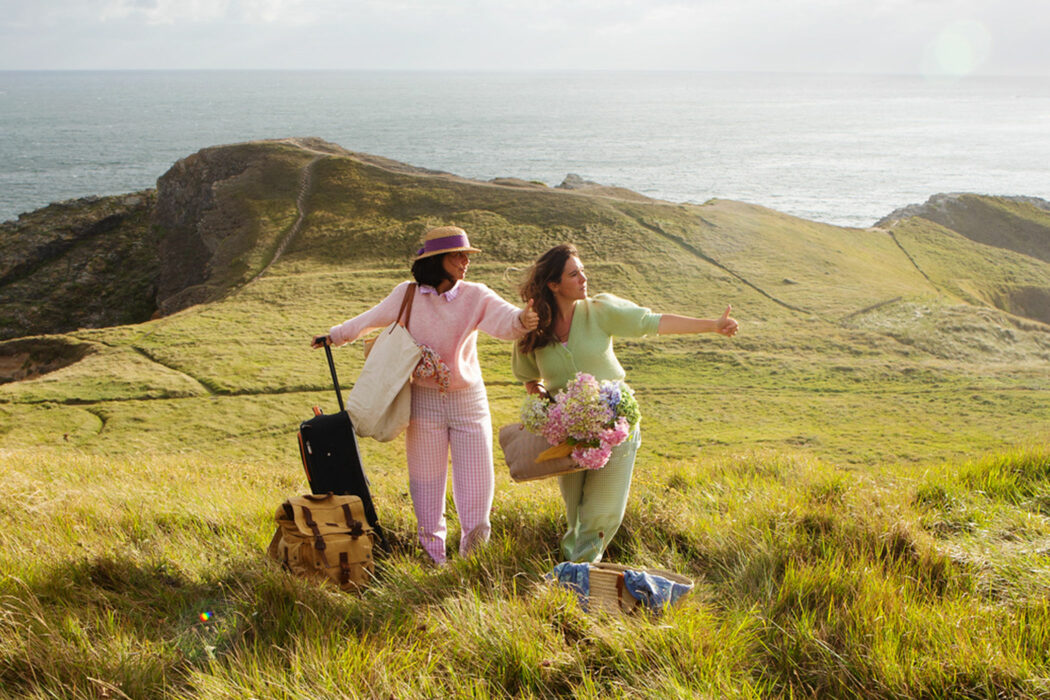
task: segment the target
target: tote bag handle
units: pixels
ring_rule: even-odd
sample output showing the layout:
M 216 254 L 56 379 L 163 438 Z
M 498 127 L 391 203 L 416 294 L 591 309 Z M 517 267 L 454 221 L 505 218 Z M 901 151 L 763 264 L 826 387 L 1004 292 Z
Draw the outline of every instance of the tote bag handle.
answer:
M 409 324 L 417 283 L 411 283 L 407 289 L 400 308 L 396 323 L 400 324 L 407 330 Z M 404 322 L 401 321 L 402 316 L 404 316 Z

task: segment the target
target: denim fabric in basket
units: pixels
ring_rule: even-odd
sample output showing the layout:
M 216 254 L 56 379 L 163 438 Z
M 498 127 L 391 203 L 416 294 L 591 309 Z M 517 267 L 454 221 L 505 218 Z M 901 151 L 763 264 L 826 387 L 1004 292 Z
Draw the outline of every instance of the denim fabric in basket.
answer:
M 562 562 L 555 566 L 553 571 L 545 576 L 547 580 L 556 582 L 560 585 L 573 591 L 579 599 L 582 607 L 586 608 L 586 604 L 590 589 L 590 567 L 588 563 Z
M 692 589 L 692 585 L 682 584 L 654 574 L 650 574 L 643 571 L 625 570 L 624 575 L 624 587 L 642 604 L 655 611 L 661 611 L 665 607 L 675 602 L 683 595 L 687 593 Z

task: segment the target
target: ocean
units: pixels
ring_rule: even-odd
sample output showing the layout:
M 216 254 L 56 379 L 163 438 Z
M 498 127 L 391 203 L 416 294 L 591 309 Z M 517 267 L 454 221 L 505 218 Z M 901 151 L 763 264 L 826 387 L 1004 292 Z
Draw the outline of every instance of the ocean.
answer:
M 209 146 L 261 139 L 314 135 L 347 148 L 471 178 L 514 177 L 558 185 L 568 173 L 669 201 L 698 203 L 717 197 L 751 202 L 811 220 L 862 228 L 900 207 L 944 191 L 1050 197 L 1050 78 L 971 78 L 949 81 L 906 76 L 612 72 L 289 72 L 255 71 L 86 72 L 0 72 L 0 221 L 59 200 L 97 194 L 116 194 L 148 188 L 177 160 Z

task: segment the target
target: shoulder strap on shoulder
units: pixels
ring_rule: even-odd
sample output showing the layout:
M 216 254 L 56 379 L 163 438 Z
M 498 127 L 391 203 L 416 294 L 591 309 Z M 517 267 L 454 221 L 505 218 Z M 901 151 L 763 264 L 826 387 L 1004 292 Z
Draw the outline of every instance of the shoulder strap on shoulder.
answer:
M 407 329 L 411 314 L 412 306 L 415 296 L 415 292 L 418 285 L 413 282 L 406 289 L 405 295 L 402 302 L 397 319 L 398 323 Z M 402 316 L 404 316 L 404 320 L 402 323 Z

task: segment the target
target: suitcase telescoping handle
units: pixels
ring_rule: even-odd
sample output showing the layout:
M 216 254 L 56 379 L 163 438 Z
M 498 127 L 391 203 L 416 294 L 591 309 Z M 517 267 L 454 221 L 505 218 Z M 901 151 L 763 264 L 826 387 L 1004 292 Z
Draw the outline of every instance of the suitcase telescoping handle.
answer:
M 336 394 L 340 412 L 345 410 L 343 399 L 334 363 L 333 354 L 330 346 L 330 342 L 327 338 L 324 343 L 324 347 L 332 379 Z

